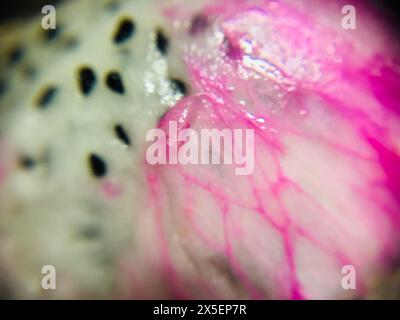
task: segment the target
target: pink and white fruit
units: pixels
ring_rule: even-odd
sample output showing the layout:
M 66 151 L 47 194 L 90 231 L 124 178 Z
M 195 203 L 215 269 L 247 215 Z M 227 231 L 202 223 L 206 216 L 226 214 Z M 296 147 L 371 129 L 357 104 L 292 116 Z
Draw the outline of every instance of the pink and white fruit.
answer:
M 183 1 L 119 1 L 119 7 L 104 9 L 105 1 L 73 2 L 60 8 L 61 34 L 49 43 L 39 43 L 33 35 L 35 28 L 21 25 L 3 40 L 11 45 L 17 35 L 27 49 L 21 63 L 6 68 L 10 88 L 2 100 L 0 179 L 1 260 L 18 296 L 74 297 L 189 298 L 320 299 L 368 296 L 373 285 L 386 271 L 398 253 L 400 207 L 400 76 L 399 49 L 394 36 L 372 9 L 362 2 L 356 2 L 357 30 L 342 29 L 342 1 L 318 1 L 216 0 L 200 2 L 196 5 Z M 151 165 L 146 162 L 146 131 L 156 127 L 167 131 L 171 121 L 178 121 L 181 129 L 253 129 L 255 133 L 254 172 L 248 176 L 235 175 L 235 165 Z M 41 265 L 55 265 L 59 279 L 57 293 L 45 293 L 40 289 Z M 355 267 L 357 290 L 346 290 L 342 288 L 343 266 Z M 36 106 L 38 92 L 49 85 L 57 90 L 50 104 L 44 108 Z M 23 170 L 15 164 L 22 154 L 29 155 L 35 166 L 30 170 Z M 27 63 L 38 67 L 37 77 L 26 81 L 21 74 Z M 127 39 L 115 37 L 126 18 L 132 23 Z M 78 45 L 67 50 L 64 45 L 68 37 L 76 37 Z M 82 74 L 82 68 L 89 68 L 92 74 Z

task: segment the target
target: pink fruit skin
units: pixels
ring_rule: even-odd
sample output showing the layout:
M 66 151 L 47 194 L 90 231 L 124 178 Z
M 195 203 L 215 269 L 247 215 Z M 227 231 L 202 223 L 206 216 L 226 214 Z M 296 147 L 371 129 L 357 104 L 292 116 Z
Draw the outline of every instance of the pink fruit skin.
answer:
M 150 165 L 143 159 L 143 169 L 146 173 L 153 239 L 148 235 L 146 263 L 151 261 L 152 277 L 156 278 L 160 296 L 175 298 L 245 298 L 310 299 L 345 298 L 365 295 L 370 284 L 398 253 L 400 189 L 399 126 L 400 68 L 394 37 L 387 28 L 379 24 L 379 17 L 361 2 L 356 2 L 358 30 L 346 30 L 341 27 L 341 7 L 346 3 L 339 1 L 214 1 L 200 12 L 209 19 L 201 27 L 205 30 L 190 32 L 191 13 L 179 6 L 162 8 L 172 24 L 181 21 L 175 35 L 182 38 L 182 53 L 194 87 L 190 96 L 181 101 L 162 118 L 158 126 L 167 132 L 170 121 L 178 121 L 180 129 L 223 128 L 251 128 L 255 130 L 255 171 L 249 176 L 235 176 L 235 165 Z M 346 290 L 341 287 L 342 267 L 351 264 L 357 271 L 357 290 Z M 140 291 L 133 296 L 150 297 L 156 294 L 144 280 L 140 286 L 139 273 L 146 279 L 146 271 L 138 265 L 131 275 Z

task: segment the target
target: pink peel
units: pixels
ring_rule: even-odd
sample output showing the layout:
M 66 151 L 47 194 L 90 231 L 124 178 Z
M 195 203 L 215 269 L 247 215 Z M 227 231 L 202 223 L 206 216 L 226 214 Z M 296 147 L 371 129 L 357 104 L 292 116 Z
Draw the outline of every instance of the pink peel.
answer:
M 388 42 L 380 49 L 372 43 L 362 44 L 357 38 L 357 32 L 350 35 L 323 25 L 310 14 L 302 13 L 284 2 L 274 3 L 267 1 L 239 1 L 232 5 L 222 2 L 203 11 L 214 17 L 214 24 L 203 34 L 187 38 L 184 48 L 185 59 L 197 93 L 183 100 L 168 112 L 159 125 L 167 134 L 170 121 L 178 121 L 181 127 L 199 130 L 205 128 L 253 128 L 256 135 L 255 172 L 247 177 L 234 176 L 233 165 L 212 166 L 178 165 L 146 166 L 152 196 L 162 258 L 169 281 L 179 296 L 185 296 L 187 276 L 182 277 L 183 271 L 176 272 L 175 254 L 170 249 L 173 234 L 185 239 L 185 248 L 197 265 L 195 270 L 210 268 L 210 257 L 221 257 L 232 275 L 225 286 L 212 286 L 207 278 L 190 269 L 184 271 L 204 284 L 204 296 L 213 291 L 223 298 L 230 286 L 252 298 L 287 298 L 292 299 L 346 297 L 348 293 L 341 288 L 341 268 L 349 263 L 357 268 L 358 294 L 363 296 L 371 278 L 398 250 L 400 211 L 399 193 L 400 173 L 399 141 L 394 134 L 399 128 L 398 94 L 399 78 L 391 53 L 395 52 Z M 382 35 L 378 29 L 373 29 L 378 38 Z

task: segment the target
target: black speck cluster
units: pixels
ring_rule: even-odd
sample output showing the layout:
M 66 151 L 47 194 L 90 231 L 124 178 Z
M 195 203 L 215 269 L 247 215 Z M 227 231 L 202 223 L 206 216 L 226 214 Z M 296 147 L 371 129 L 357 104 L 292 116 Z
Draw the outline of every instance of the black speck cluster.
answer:
M 82 95 L 86 97 L 92 94 L 97 85 L 97 77 L 95 69 L 88 65 L 81 65 L 76 70 L 76 76 L 78 88 Z M 119 46 L 130 40 L 136 32 L 136 25 L 132 18 L 126 17 L 119 17 L 113 35 L 112 39 L 115 45 Z M 56 99 L 61 90 L 60 86 L 53 84 L 47 84 L 40 89 L 33 102 L 36 107 L 41 110 L 47 109 Z M 106 176 L 108 172 L 108 167 L 106 162 L 103 157 L 96 153 L 89 153 L 87 157 L 87 163 L 89 171 L 95 178 L 100 179 Z M 105 73 L 104 83 L 108 89 L 117 94 L 121 95 L 125 95 L 125 88 L 123 78 L 120 71 L 112 70 Z M 170 41 L 166 34 L 159 27 L 155 32 L 155 44 L 158 51 L 164 56 L 168 54 L 170 47 Z M 10 65 L 18 64 L 24 57 L 25 49 L 22 45 L 16 45 L 9 50 L 8 60 Z M 124 145 L 131 146 L 131 139 L 128 133 L 122 125 L 117 123 L 113 126 L 114 136 Z M 42 41 L 45 43 L 53 42 L 61 36 L 63 29 L 61 25 L 55 29 L 45 30 L 42 35 Z M 60 46 L 65 50 L 72 49 L 80 44 L 76 35 L 67 34 L 61 39 Z M 19 159 L 19 163 L 22 168 L 26 170 L 33 170 L 37 164 L 37 161 L 31 157 L 23 154 Z M 185 95 L 187 94 L 187 87 L 184 81 L 174 78 L 170 78 L 171 84 L 175 91 Z M 29 60 L 21 70 L 26 79 L 33 79 L 36 75 L 37 71 L 34 65 L 29 64 Z M 192 31 L 196 32 L 205 27 L 206 22 L 204 17 L 200 16 L 194 19 L 192 23 Z M 99 233 L 97 229 L 89 228 L 84 232 L 84 236 L 88 238 L 96 238 Z M 118 3 L 114 1 L 110 1 L 105 10 L 114 11 L 118 9 Z M 4 93 L 7 88 L 7 83 L 4 79 L 0 81 L 0 96 Z M 127 48 L 123 46 L 122 49 Z

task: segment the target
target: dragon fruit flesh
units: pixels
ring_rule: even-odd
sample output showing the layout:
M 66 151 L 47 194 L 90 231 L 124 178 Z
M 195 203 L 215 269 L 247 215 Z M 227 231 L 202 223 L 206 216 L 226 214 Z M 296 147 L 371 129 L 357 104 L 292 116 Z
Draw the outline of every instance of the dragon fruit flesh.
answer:
M 378 297 L 386 278 L 396 279 L 400 221 L 400 59 L 396 35 L 373 8 L 363 1 L 352 1 L 357 14 L 356 29 L 342 28 L 344 1 L 296 0 L 108 1 L 65 1 L 57 6 L 57 29 L 43 31 L 40 14 L 27 21 L 1 26 L 0 171 L 0 269 L 2 282 L 16 298 L 132 298 L 337 299 Z M 253 130 L 254 136 L 253 171 L 249 174 L 238 176 L 236 164 L 150 164 L 146 157 L 150 142 L 146 138 L 150 130 L 157 128 L 169 135 L 174 124 L 178 133 L 188 128 L 198 132 L 203 129 Z M 57 290 L 43 290 L 41 268 L 50 264 L 57 270 Z M 343 269 L 349 265 L 356 271 L 356 288 L 343 288 Z M 168 144 L 178 148 L 176 139 L 168 139 Z

